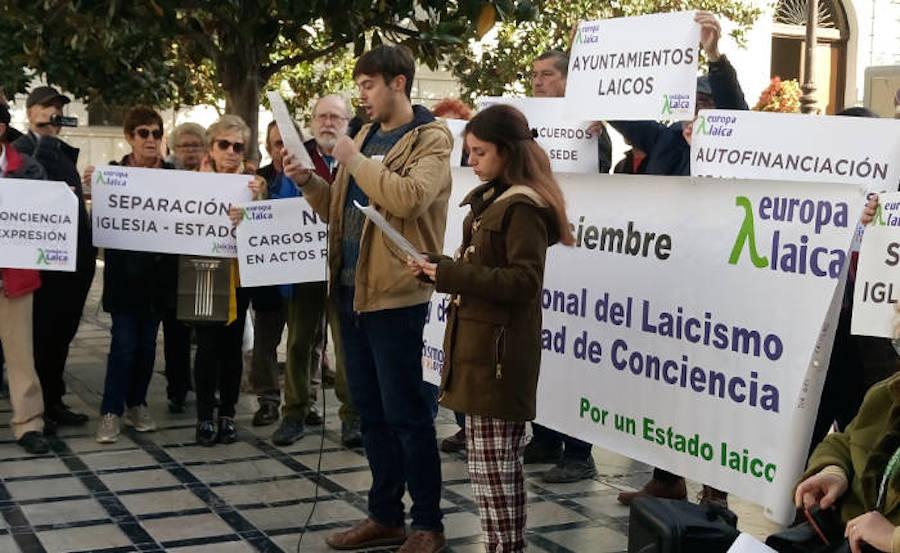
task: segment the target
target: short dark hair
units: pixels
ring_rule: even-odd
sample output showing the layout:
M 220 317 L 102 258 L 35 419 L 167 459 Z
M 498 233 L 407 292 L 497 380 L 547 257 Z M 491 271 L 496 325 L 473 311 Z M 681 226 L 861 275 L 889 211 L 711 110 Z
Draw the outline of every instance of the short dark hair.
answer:
M 564 78 L 567 78 L 569 63 L 569 56 L 563 52 L 558 50 L 547 50 L 536 58 L 535 61 L 553 60 L 554 68 L 560 72 Z
M 147 126 L 155 124 L 159 126 L 160 130 L 163 131 L 163 121 L 160 115 L 154 109 L 144 106 L 137 106 L 128 111 L 124 119 L 124 131 L 126 135 L 131 136 L 137 127 L 143 126 Z
M 386 84 L 402 74 L 406 79 L 406 96 L 410 99 L 415 73 L 415 60 L 410 50 L 404 46 L 396 46 L 380 45 L 365 53 L 357 60 L 353 72 L 354 80 L 360 75 L 381 75 Z
M 879 118 L 878 114 L 867 108 L 863 107 L 856 106 L 854 107 L 847 108 L 840 112 L 835 115 L 841 116 L 864 117 L 871 118 Z

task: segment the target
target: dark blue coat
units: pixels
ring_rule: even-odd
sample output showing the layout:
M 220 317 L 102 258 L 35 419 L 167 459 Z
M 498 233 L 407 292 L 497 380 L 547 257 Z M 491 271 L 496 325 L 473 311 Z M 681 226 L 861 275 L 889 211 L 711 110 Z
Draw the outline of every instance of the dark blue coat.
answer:
M 668 126 L 654 121 L 617 121 L 609 123 L 616 129 L 634 146 L 647 153 L 645 173 L 655 175 L 690 176 L 690 146 L 684 139 L 682 133 L 682 123 L 678 122 Z M 726 57 L 722 56 L 718 61 L 709 63 L 709 80 L 716 109 L 743 110 L 749 109 L 738 81 L 735 70 Z

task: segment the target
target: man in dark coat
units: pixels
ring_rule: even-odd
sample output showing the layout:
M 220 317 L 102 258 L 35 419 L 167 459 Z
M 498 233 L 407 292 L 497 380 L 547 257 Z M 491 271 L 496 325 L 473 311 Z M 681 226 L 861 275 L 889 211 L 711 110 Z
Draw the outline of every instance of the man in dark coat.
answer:
M 29 128 L 27 133 L 16 140 L 13 145 L 19 151 L 34 158 L 46 171 L 48 180 L 67 182 L 78 198 L 78 218 L 77 265 L 76 272 L 42 271 L 41 278 L 43 284 L 34 297 L 34 361 L 41 382 L 45 407 L 45 417 L 51 425 L 84 425 L 88 419 L 86 415 L 74 412 L 62 402 L 66 389 L 63 375 L 70 345 L 78 329 L 83 309 L 95 272 L 96 249 L 92 246 L 91 223 L 86 210 L 81 181 L 76 167 L 79 151 L 57 137 L 61 128 L 51 123 L 51 117 L 62 115 L 62 107 L 71 100 L 51 87 L 41 86 L 32 90 L 26 101 Z

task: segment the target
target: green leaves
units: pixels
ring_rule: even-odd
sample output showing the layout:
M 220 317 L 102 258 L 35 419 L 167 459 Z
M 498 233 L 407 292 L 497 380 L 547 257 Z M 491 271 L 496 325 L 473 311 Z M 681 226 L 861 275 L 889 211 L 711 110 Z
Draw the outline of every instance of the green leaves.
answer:
M 481 57 L 476 56 L 471 48 L 452 50 L 446 62 L 461 85 L 463 99 L 472 105 L 478 96 L 530 93 L 531 60 L 548 49 L 568 50 L 570 30 L 580 21 L 647 14 L 651 13 L 703 9 L 725 16 L 737 24 L 737 29 L 733 34 L 739 44 L 743 42 L 744 36 L 761 12 L 754 2 L 747 0 L 524 0 L 517 2 L 514 9 L 510 9 L 511 2 L 496 2 L 497 11 L 503 20 L 496 28 L 496 43 L 480 45 Z

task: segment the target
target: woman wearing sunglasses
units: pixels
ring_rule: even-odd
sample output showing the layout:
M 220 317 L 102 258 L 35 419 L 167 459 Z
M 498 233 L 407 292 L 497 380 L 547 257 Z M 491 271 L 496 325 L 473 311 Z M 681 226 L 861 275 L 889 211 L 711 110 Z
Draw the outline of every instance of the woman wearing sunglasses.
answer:
M 95 439 L 100 443 L 115 443 L 120 433 L 120 418 L 124 415 L 124 423 L 139 432 L 148 432 L 157 429 L 146 405 L 146 397 L 155 359 L 157 330 L 161 319 L 167 311 L 175 309 L 177 274 L 177 256 L 168 254 L 105 249 L 103 307 L 112 317 L 111 340 L 100 420 Z M 163 161 L 162 152 L 163 121 L 158 113 L 148 107 L 135 107 L 126 116 L 124 126 L 125 138 L 132 150 L 119 163 L 113 162 L 109 164 L 133 167 L 173 169 L 171 165 Z M 89 167 L 85 172 L 85 179 L 89 183 L 94 167 Z
M 243 364 L 241 349 L 249 297 L 239 284 L 236 261 L 232 259 L 229 288 L 229 320 L 222 323 L 208 323 L 197 326 L 197 348 L 195 360 L 195 382 L 198 422 L 196 432 L 197 443 L 210 447 L 216 443 L 233 443 L 238 439 L 234 421 L 235 409 L 239 396 Z M 243 172 L 244 155 L 250 138 L 250 129 L 241 118 L 233 115 L 225 115 L 206 130 L 207 156 L 201 164 L 201 171 L 235 174 Z M 218 408 L 217 419 L 214 415 Z

